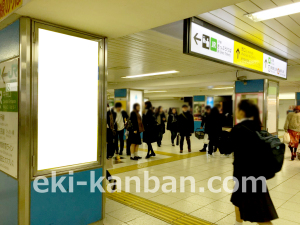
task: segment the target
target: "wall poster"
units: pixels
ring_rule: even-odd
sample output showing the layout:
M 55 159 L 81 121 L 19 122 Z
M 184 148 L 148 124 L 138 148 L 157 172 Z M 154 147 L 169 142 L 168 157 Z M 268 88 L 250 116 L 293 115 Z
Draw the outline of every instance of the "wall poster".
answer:
M 14 59 L 0 63 L 0 170 L 13 177 L 18 178 L 18 77 L 19 71 L 18 73 L 19 58 Z
M 198 102 L 194 102 L 193 109 L 194 121 L 202 121 L 202 115 L 204 114 L 205 110 L 205 102 L 203 101 L 204 102 L 200 102 L 196 101 Z

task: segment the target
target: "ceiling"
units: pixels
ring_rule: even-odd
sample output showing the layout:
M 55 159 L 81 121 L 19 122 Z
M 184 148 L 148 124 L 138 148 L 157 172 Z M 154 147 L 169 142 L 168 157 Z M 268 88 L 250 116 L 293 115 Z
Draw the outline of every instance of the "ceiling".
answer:
M 289 65 L 300 65 L 300 13 L 259 22 L 255 22 L 244 16 L 246 14 L 268 9 L 296 2 L 300 2 L 300 0 L 249 0 L 251 1 L 246 1 L 198 15 L 199 18 L 208 22 L 220 28 L 238 36 L 257 45 L 283 57 L 289 60 Z
M 24 4 L 16 13 L 23 16 L 26 16 L 87 32 L 113 38 L 122 36 L 142 31 L 183 19 L 219 8 L 234 4 L 243 1 L 241 0 L 188 0 L 101 0 L 24 0 Z
M 110 95 L 113 96 L 113 89 L 124 88 L 130 88 L 143 89 L 149 91 L 168 91 L 161 93 L 146 93 L 145 96 L 150 99 L 165 99 L 196 95 L 229 95 L 233 93 L 233 89 L 210 89 L 213 87 L 219 88 L 226 87 L 232 87 L 236 78 L 236 68 L 206 60 L 183 54 L 183 44 L 182 40 L 183 30 L 183 24 L 181 20 L 167 25 L 129 35 L 119 38 L 109 40 L 108 65 L 109 83 Z M 288 59 L 288 81 L 280 81 L 280 93 L 287 93 L 300 91 L 300 77 L 298 74 L 300 67 L 300 14 L 296 14 L 292 16 L 288 16 L 258 23 L 251 22 L 244 14 L 261 10 L 270 7 L 271 2 L 274 8 L 274 2 L 279 3 L 291 3 L 291 0 L 269 0 L 254 0 L 240 3 L 199 15 L 198 17 L 217 26 L 283 57 Z M 177 70 L 179 73 L 157 76 L 129 79 L 120 78 L 124 76 L 166 71 Z M 265 76 L 239 69 L 239 76 L 246 76 L 250 79 L 256 79 L 267 78 Z M 256 7 L 256 11 L 251 5 Z M 241 11 L 241 6 L 245 9 Z M 235 16 L 231 15 L 235 11 Z

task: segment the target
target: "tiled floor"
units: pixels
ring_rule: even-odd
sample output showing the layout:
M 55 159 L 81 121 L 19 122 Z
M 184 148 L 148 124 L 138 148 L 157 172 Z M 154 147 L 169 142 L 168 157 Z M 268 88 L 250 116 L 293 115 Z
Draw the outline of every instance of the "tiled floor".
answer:
M 232 176 L 232 158 L 224 158 L 217 154 L 215 158 L 207 159 L 206 155 L 202 155 L 168 162 L 131 171 L 115 174 L 122 179 L 122 184 L 118 187 L 125 191 L 125 176 L 137 176 L 141 178 L 141 193 L 136 193 L 134 181 L 131 184 L 131 193 L 150 200 L 167 206 L 191 215 L 219 225 L 231 225 L 235 223 L 234 208 L 230 202 L 230 194 L 226 192 L 222 189 L 222 193 L 213 193 L 207 190 L 207 183 L 210 178 L 214 176 L 219 176 L 223 179 L 228 176 Z M 300 225 L 300 161 L 298 160 L 292 162 L 289 158 L 289 152 L 287 152 L 284 166 L 282 171 L 276 175 L 276 177 L 268 181 L 268 185 L 273 202 L 277 209 L 280 219 L 274 221 L 274 225 Z M 105 225 L 132 224 L 168 224 L 162 221 L 136 210 L 107 198 L 106 207 L 106 214 Z M 155 193 L 143 193 L 144 183 L 143 175 L 144 171 L 149 171 L 149 176 L 157 176 L 162 184 L 167 182 L 163 180 L 163 176 L 172 176 L 176 178 L 177 184 L 176 193 L 164 193 L 161 189 Z M 171 135 L 167 132 L 164 137 L 162 147 L 158 148 L 154 144 L 154 149 L 167 154 L 157 154 L 157 156 L 147 160 L 143 159 L 137 162 L 129 160 L 127 156 L 123 161 L 125 163 L 116 164 L 114 168 L 125 168 L 130 165 L 141 164 L 152 161 L 163 162 L 161 160 L 180 155 L 178 146 L 172 147 L 169 140 Z M 191 194 L 191 184 L 187 182 L 180 187 L 179 182 L 180 176 L 194 176 L 196 184 L 196 192 Z M 192 140 L 192 151 L 197 152 L 204 144 L 193 137 Z M 214 181 L 213 186 L 216 190 L 221 187 L 221 181 Z M 199 187 L 204 187 L 205 193 L 199 193 Z M 146 156 L 146 152 L 140 150 L 140 156 Z M 180 194 L 180 188 L 186 188 L 186 192 Z M 154 182 L 150 182 L 149 188 L 154 188 Z M 229 182 L 229 187 L 233 186 L 233 182 Z M 140 147 L 146 150 L 146 145 Z M 186 149 L 184 154 L 189 154 Z M 247 225 L 252 223 L 243 223 Z

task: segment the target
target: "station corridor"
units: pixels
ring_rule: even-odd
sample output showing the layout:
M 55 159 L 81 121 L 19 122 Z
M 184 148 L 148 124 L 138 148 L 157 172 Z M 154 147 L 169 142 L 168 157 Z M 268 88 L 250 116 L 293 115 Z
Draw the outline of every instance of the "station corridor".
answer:
M 153 146 L 156 153 L 156 157 L 152 157 L 148 160 L 144 158 L 146 155 L 146 145 L 140 146 L 139 155 L 144 157 L 137 162 L 130 160 L 128 156 L 124 156 L 120 163 L 114 164 L 114 168 L 110 170 L 111 174 L 121 178 L 122 184 L 118 188 L 122 193 L 116 192 L 107 194 L 105 225 L 119 225 L 123 224 L 140 225 L 153 224 L 157 225 L 164 224 L 203 224 L 232 225 L 235 221 L 234 208 L 230 201 L 231 194 L 226 192 L 222 189 L 222 193 L 212 193 L 207 188 L 208 180 L 212 177 L 219 176 L 223 179 L 232 175 L 233 171 L 232 161 L 233 161 L 232 155 L 228 158 L 222 156 L 216 152 L 216 157 L 208 159 L 205 153 L 200 153 L 198 150 L 202 148 L 203 142 L 192 136 L 192 153 L 188 153 L 186 148 L 183 154 L 180 154 L 178 146 L 173 147 L 170 142 L 170 135 L 167 131 L 163 139 L 162 147 Z M 276 175 L 276 177 L 268 181 L 268 186 L 274 204 L 278 212 L 280 219 L 274 221 L 274 225 L 300 225 L 300 209 L 297 204 L 300 200 L 300 160 L 290 161 L 289 152 L 287 148 L 285 162 L 282 171 Z M 179 181 L 180 176 L 193 176 L 196 181 L 196 192 L 191 194 L 190 182 L 186 181 L 185 192 L 180 194 L 180 187 L 178 181 L 176 193 L 163 193 L 161 189 L 155 193 L 143 193 L 143 176 L 144 171 L 149 171 L 149 176 L 157 176 L 163 185 L 163 176 L 173 176 Z M 140 194 L 136 192 L 135 182 L 131 180 L 130 193 L 125 193 L 125 176 L 137 176 L 141 178 L 141 189 Z M 216 190 L 222 186 L 221 181 L 215 180 L 212 185 Z M 201 187 L 205 187 L 205 192 L 200 194 L 198 190 Z M 228 187 L 232 188 L 234 184 L 230 181 Z M 154 184 L 150 182 L 149 188 L 153 187 Z

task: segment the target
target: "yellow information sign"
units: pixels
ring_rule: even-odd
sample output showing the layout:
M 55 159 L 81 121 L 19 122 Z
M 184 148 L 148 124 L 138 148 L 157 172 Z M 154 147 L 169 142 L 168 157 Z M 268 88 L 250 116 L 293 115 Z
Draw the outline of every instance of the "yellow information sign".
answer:
M 10 14 L 15 10 L 21 6 L 23 2 L 23 0 L 0 0 L 0 21 L 6 17 Z
M 234 41 L 234 58 L 233 63 L 247 68 L 263 72 L 263 58 L 264 60 L 263 52 L 261 52 L 250 47 L 240 43 L 236 41 Z

